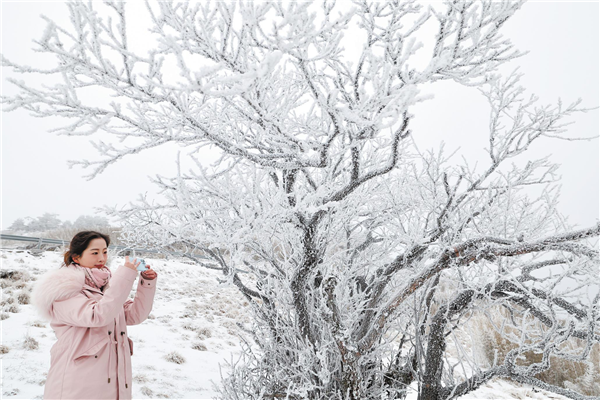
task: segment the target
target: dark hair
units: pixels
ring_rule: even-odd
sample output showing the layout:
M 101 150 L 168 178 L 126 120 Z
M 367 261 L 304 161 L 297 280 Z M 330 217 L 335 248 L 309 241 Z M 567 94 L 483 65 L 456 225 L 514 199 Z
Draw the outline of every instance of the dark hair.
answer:
M 99 232 L 93 231 L 81 231 L 74 236 L 70 242 L 69 249 L 64 255 L 64 262 L 66 266 L 67 266 L 74 262 L 71 256 L 81 256 L 86 248 L 88 247 L 90 242 L 94 239 L 104 239 L 108 247 L 110 243 L 110 239 L 108 235 Z

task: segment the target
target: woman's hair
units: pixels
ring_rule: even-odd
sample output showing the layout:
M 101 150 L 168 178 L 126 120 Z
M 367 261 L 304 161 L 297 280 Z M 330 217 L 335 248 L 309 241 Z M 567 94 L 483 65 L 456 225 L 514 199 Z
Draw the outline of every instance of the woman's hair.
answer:
M 90 242 L 94 239 L 104 239 L 107 246 L 110 244 L 110 239 L 108 235 L 99 232 L 93 231 L 81 231 L 74 236 L 70 242 L 69 249 L 64 255 L 64 262 L 67 267 L 74 262 L 72 256 L 81 256 L 86 248 L 88 247 Z

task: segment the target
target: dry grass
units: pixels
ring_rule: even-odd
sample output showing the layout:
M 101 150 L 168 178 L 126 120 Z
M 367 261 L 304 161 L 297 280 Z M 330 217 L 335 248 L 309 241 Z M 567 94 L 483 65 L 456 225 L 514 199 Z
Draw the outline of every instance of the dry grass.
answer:
M 20 307 L 16 304 L 12 304 L 5 308 L 5 310 L 6 312 L 11 313 L 19 313 L 20 309 Z
M 186 305 L 184 310 L 180 317 L 181 318 L 189 318 L 193 319 L 197 317 L 198 315 L 198 311 L 201 307 L 196 303 L 193 303 Z
M 42 321 L 37 320 L 32 322 L 31 321 L 30 326 L 34 327 L 43 328 L 47 327 L 46 326 L 46 323 Z
M 201 328 L 197 329 L 197 337 L 202 340 L 203 340 L 212 336 L 212 332 L 210 328 L 204 327 L 206 328 Z
M 4 306 L 8 304 L 13 304 L 14 302 L 14 298 L 12 297 L 8 297 L 0 301 L 0 306 Z
M 599 377 L 600 361 L 600 344 L 595 344 L 592 348 L 587 361 L 573 361 L 554 356 L 550 356 L 550 368 L 536 375 L 536 378 L 553 385 L 573 390 L 588 396 L 600 396 L 600 381 Z M 504 335 L 497 330 L 489 319 L 483 316 L 476 316 L 471 322 L 475 336 L 472 340 L 476 347 L 475 351 L 481 363 L 488 366 L 492 365 L 496 356 L 497 363 L 502 363 L 506 355 L 512 350 L 519 346 L 507 338 L 507 334 L 516 333 L 509 328 L 504 328 Z M 583 353 L 585 342 L 575 338 L 571 338 L 560 346 L 560 351 L 576 355 Z M 525 367 L 542 361 L 543 355 L 539 352 L 528 351 L 518 358 L 517 364 Z M 505 316 L 503 312 L 497 310 L 495 323 L 496 327 L 500 326 L 500 319 Z
M 30 296 L 28 293 L 22 292 L 17 295 L 17 300 L 18 304 L 20 304 L 25 305 L 30 304 Z
M 23 347 L 27 350 L 36 350 L 39 348 L 39 344 L 37 340 L 30 336 L 26 336 L 23 343 Z
M 186 330 L 195 331 L 199 330 L 197 329 L 199 328 L 192 323 L 190 322 L 185 322 L 182 324 L 182 328 Z
M 206 351 L 208 350 L 206 345 L 204 343 L 198 342 L 199 343 L 195 343 L 192 345 L 192 349 L 198 350 L 201 351 Z
M 146 375 L 142 374 L 136 374 L 133 378 L 134 382 L 139 383 L 145 383 L 149 382 L 149 380 Z
M 165 356 L 165 358 L 168 362 L 172 362 L 178 364 L 182 364 L 186 361 L 184 357 L 178 353 L 174 351 Z
M 144 386 L 140 388 L 141 393 L 145 396 L 149 397 L 153 397 L 154 394 L 152 390 L 146 386 Z

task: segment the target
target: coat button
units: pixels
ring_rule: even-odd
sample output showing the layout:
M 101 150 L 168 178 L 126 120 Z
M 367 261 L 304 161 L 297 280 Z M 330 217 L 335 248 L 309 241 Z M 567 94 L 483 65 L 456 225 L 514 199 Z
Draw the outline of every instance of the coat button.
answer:
M 97 354 L 96 356 L 95 354 L 95 358 L 98 358 Z
M 111 335 L 112 331 L 110 331 L 109 330 L 108 335 Z

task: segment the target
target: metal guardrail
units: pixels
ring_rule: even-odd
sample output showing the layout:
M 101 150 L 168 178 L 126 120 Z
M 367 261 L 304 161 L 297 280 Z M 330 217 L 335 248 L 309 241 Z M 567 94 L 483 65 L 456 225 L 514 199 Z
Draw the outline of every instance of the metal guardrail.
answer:
M 50 239 L 15 235 L 5 234 L 0 234 L 0 240 L 21 241 L 33 243 L 37 243 L 37 248 L 40 249 L 43 244 L 52 244 L 66 246 L 70 243 L 70 241 L 55 239 Z M 109 245 L 109 249 L 119 251 L 117 252 L 126 251 L 131 251 L 135 253 L 144 253 L 167 254 L 174 256 L 208 260 L 210 258 L 203 256 L 195 255 L 187 253 L 163 251 L 130 247 L 117 245 Z
M 20 236 L 16 235 L 0 234 L 0 240 L 12 240 L 16 241 L 37 242 L 38 244 L 38 249 L 43 244 L 52 244 L 65 245 L 70 242 L 62 240 L 54 239 L 47 239 L 34 237 Z

